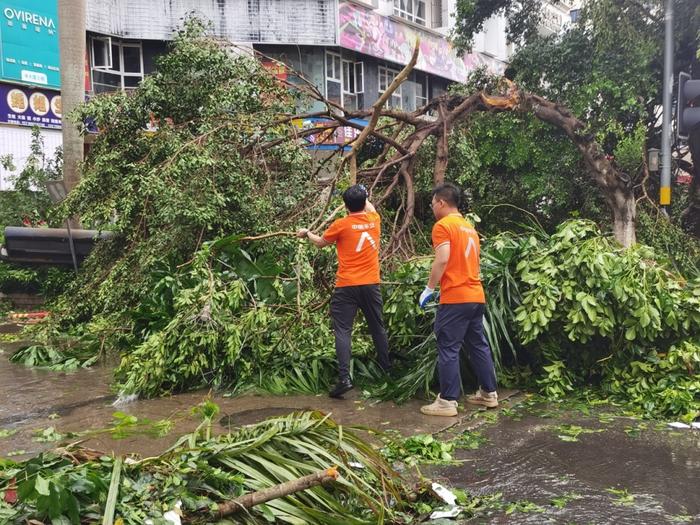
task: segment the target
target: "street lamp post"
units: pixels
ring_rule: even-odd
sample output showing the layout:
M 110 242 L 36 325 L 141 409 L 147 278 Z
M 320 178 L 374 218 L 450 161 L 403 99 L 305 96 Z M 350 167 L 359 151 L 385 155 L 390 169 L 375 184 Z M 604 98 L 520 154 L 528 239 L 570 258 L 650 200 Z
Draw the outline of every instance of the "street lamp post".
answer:
M 673 0 L 666 0 L 665 15 L 665 35 L 664 58 L 663 91 L 662 147 L 660 193 L 660 204 L 664 213 L 668 213 L 667 208 L 671 202 L 671 142 L 672 138 L 671 127 L 672 99 L 673 73 Z

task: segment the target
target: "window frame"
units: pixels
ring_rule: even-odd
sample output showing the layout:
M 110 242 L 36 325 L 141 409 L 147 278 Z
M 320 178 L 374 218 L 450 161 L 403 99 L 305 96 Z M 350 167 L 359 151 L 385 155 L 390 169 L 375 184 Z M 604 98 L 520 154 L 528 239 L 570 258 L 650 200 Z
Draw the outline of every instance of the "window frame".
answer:
M 92 36 L 90 40 L 90 50 L 92 58 L 92 68 L 99 71 L 108 71 L 112 69 L 113 65 L 112 40 L 110 36 Z M 96 57 L 97 55 L 95 47 L 95 42 L 102 42 L 106 49 L 106 65 L 96 65 Z
M 430 82 L 429 75 L 424 72 L 416 72 L 414 80 L 416 85 L 415 98 L 415 102 L 416 108 L 422 107 L 428 104 L 430 100 Z M 425 96 L 419 95 L 419 90 L 420 88 L 420 93 L 424 93 Z
M 325 92 L 325 96 L 329 99 L 329 82 L 338 85 L 340 89 L 340 106 L 346 107 L 346 101 L 354 100 L 355 107 L 349 109 L 360 109 L 359 99 L 358 95 L 364 94 L 364 62 L 345 58 L 344 59 L 341 53 L 325 50 L 324 73 L 325 80 L 324 84 Z M 331 70 L 329 73 L 329 65 Z
M 378 68 L 378 91 L 380 95 L 385 92 L 398 75 L 400 71 L 389 66 L 379 65 Z M 398 89 L 391 95 L 390 104 L 392 108 L 403 109 L 403 84 L 398 87 Z M 385 80 L 385 84 L 383 88 L 382 84 L 382 80 Z M 398 101 L 398 105 L 394 103 Z
M 138 86 L 126 86 L 126 78 L 132 79 L 136 78 L 142 81 L 145 75 L 143 44 L 141 41 L 126 41 L 115 39 L 108 37 L 94 36 L 90 39 L 97 40 L 108 41 L 110 52 L 110 67 L 95 66 L 94 45 L 90 46 L 92 56 L 91 71 L 91 83 L 95 92 L 95 86 L 107 88 L 99 92 L 117 91 L 115 90 L 128 91 L 135 89 Z M 133 48 L 138 49 L 139 57 L 139 64 L 140 72 L 129 72 L 125 71 L 124 53 L 124 48 Z M 119 78 L 118 86 L 105 83 L 95 79 L 95 72 L 111 75 Z M 119 69 L 114 69 L 114 59 L 112 46 L 116 46 L 118 50 Z
M 429 16 L 428 11 L 428 5 L 426 0 L 393 0 L 393 14 L 399 17 L 421 26 L 428 27 Z M 418 16 L 418 14 L 421 4 L 423 8 L 423 14 L 422 18 Z

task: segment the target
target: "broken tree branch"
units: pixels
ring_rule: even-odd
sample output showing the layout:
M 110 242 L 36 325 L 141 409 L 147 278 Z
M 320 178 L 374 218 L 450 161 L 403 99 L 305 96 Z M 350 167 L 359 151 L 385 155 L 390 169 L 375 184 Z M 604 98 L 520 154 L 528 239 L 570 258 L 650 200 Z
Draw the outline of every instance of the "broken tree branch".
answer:
M 357 153 L 368 137 L 375 129 L 381 115 L 381 111 L 386 103 L 391 97 L 396 90 L 408 77 L 416 64 L 420 50 L 420 42 L 418 39 L 415 44 L 414 50 L 410 61 L 399 73 L 385 91 L 372 106 L 372 115 L 369 122 L 362 131 L 356 141 L 355 141 L 349 154 L 344 161 L 349 158 L 351 163 L 351 172 L 350 174 L 351 184 L 355 184 L 357 179 L 357 162 L 356 164 Z
M 316 486 L 329 484 L 338 480 L 338 472 L 336 466 L 328 469 L 308 475 L 298 479 L 285 482 L 266 489 L 241 496 L 231 501 L 220 504 L 218 509 L 215 514 L 215 518 L 224 518 L 272 500 L 288 496 L 297 492 L 304 491 Z

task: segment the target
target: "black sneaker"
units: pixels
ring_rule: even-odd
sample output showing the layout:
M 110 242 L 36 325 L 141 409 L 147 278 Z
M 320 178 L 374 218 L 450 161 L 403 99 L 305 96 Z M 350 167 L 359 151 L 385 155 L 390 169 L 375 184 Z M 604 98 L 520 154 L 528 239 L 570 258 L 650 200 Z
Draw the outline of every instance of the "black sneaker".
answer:
M 342 398 L 343 394 L 347 393 L 349 391 L 354 388 L 353 384 L 349 378 L 344 378 L 339 380 L 335 386 L 329 393 L 329 397 L 334 398 Z

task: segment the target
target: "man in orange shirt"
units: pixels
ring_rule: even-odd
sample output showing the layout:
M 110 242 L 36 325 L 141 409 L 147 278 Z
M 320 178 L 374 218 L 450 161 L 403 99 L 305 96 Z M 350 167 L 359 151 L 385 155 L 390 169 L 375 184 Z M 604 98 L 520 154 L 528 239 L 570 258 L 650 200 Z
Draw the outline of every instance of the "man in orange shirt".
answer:
M 468 346 L 469 358 L 478 380 L 480 388 L 474 395 L 468 396 L 467 402 L 488 407 L 498 407 L 494 362 L 483 330 L 483 317 L 485 306 L 485 297 L 480 278 L 480 243 L 478 235 L 474 228 L 459 212 L 460 190 L 452 184 L 447 183 L 434 188 L 431 206 L 437 222 L 433 228 L 432 235 L 433 246 L 436 254 L 427 286 L 420 295 L 419 304 L 424 308 L 433 295 L 436 285 L 440 283 L 440 303 L 436 316 L 434 330 L 437 338 L 440 393 L 435 402 L 420 409 L 425 415 L 448 416 L 457 416 L 457 400 L 461 394 L 460 353 L 463 342 Z
M 330 309 L 335 337 L 336 353 L 339 369 L 339 381 L 329 394 L 331 398 L 339 398 L 353 388 L 350 373 L 352 327 L 358 308 L 362 310 L 368 325 L 378 356 L 379 363 L 384 371 L 388 372 L 391 366 L 388 350 L 388 341 L 382 315 L 383 302 L 379 286 L 380 280 L 379 249 L 381 228 L 379 215 L 372 204 L 368 201 L 366 189 L 360 185 L 354 185 L 343 192 L 343 199 L 348 212 L 347 216 L 337 220 L 320 237 L 306 229 L 298 230 L 297 237 L 308 238 L 315 246 L 322 248 L 336 243 L 338 258 L 338 268 L 336 276 L 336 286 L 332 297 Z

